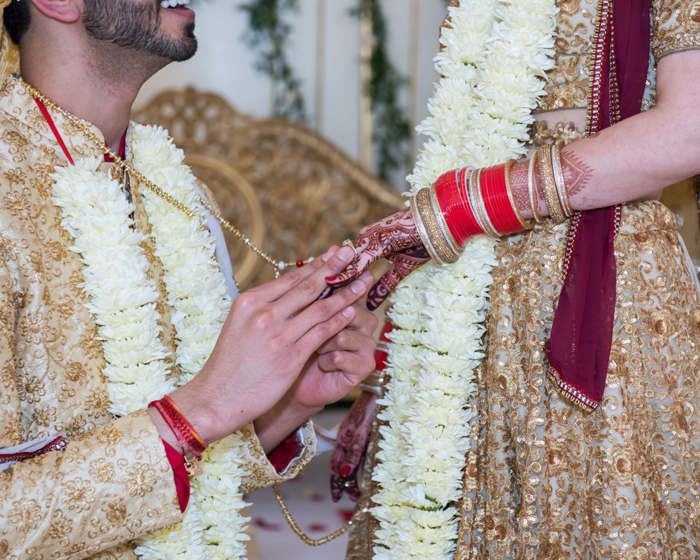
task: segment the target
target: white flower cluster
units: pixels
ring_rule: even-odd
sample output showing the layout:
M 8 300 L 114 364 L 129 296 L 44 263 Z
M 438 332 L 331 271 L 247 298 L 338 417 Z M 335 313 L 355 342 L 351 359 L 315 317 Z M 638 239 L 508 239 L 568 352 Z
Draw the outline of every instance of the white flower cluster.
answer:
M 155 252 L 163 266 L 163 273 L 177 339 L 176 361 L 180 368 L 179 384 L 184 385 L 200 372 L 213 350 L 232 303 L 223 276 L 215 259 L 215 241 L 208 232 L 200 228 L 201 218 L 189 219 L 176 207 L 151 191 L 143 188 L 143 197 L 155 244 Z M 211 446 L 205 453 L 201 465 L 202 472 L 192 483 L 191 502 L 185 514 L 182 526 L 145 539 L 137 550 L 144 560 L 177 558 L 176 553 L 183 559 L 222 560 L 237 559 L 245 556 L 245 542 L 248 538 L 244 531 L 248 519 L 239 514 L 245 506 L 240 489 L 244 466 L 239 448 L 244 444 L 239 434 L 234 434 Z M 204 208 L 200 201 L 195 177 L 184 163 L 184 154 L 161 127 L 137 126 L 133 133 L 133 162 L 137 170 L 179 202 L 203 217 Z
M 380 418 L 388 424 L 382 428 L 374 478 L 379 487 L 372 512 L 379 524 L 374 552 L 376 560 L 433 559 L 452 559 L 456 547 L 459 511 L 449 504 L 460 500 L 466 455 L 471 445 L 469 424 L 475 412 L 469 403 L 475 394 L 474 371 L 483 357 L 482 339 L 495 258 L 494 241 L 482 236 L 471 242 L 458 262 L 448 266 L 428 265 L 408 278 L 396 291 L 391 318 L 397 328 L 391 335 L 388 371 L 391 376 Z M 554 0 L 462 0 L 459 7 L 450 8 L 451 24 L 445 27 L 441 40 L 444 49 L 436 58 L 438 72 L 443 76 L 429 105 L 431 116 L 422 123 L 418 131 L 430 137 L 410 178 L 414 192 L 431 185 L 444 171 L 469 165 L 484 167 L 523 155 L 531 113 L 543 93 L 541 78 L 552 67 L 553 41 L 557 11 Z
M 156 308 L 158 293 L 154 281 L 147 276 L 149 264 L 142 246 L 143 236 L 132 228 L 134 206 L 128 202 L 118 183 L 99 170 L 100 159 L 82 158 L 72 167 L 58 168 L 54 176 L 54 204 L 62 210 L 62 223 L 75 239 L 72 249 L 81 255 L 85 280 L 83 287 L 90 298 L 88 307 L 95 317 L 106 363 L 104 372 L 107 378 L 112 413 L 121 416 L 146 407 L 147 403 L 173 391 L 176 383 L 169 381 L 168 351 L 160 339 L 159 313 Z M 215 241 L 199 227 L 200 219 L 188 219 L 180 210 L 146 191 L 144 198 L 158 256 L 162 259 L 164 278 L 178 341 L 176 359 L 181 371 L 179 384 L 184 384 L 199 372 L 213 349 L 231 304 L 222 273 L 214 259 Z M 190 502 L 182 524 L 156 532 L 140 540 L 136 553 L 145 560 L 236 560 L 245 557 L 245 526 L 249 520 L 239 513 L 245 506 L 240 489 L 244 466 L 240 449 L 243 444 L 240 434 L 234 434 L 210 447 L 204 454 L 201 474 L 193 481 Z M 150 127 L 135 127 L 133 137 L 134 163 L 138 169 L 172 196 L 203 215 L 195 178 L 183 161 L 183 156 L 163 129 Z
M 160 530 L 138 540 L 138 546 L 135 551 L 141 560 L 243 560 L 246 554 L 245 542 L 250 539 L 245 532 L 246 526 L 250 519 L 241 515 L 241 511 L 250 504 L 244 502 L 240 488 L 244 465 L 240 449 L 244 440 L 236 433 L 208 447 L 200 463 L 201 473 L 191 481 L 190 501 L 181 524 Z
M 141 245 L 144 236 L 132 229 L 133 222 L 130 216 L 135 209 L 128 201 L 119 184 L 105 173 L 97 172 L 101 160 L 92 158 L 78 159 L 75 166 L 57 168 L 54 176 L 53 201 L 62 211 L 62 224 L 74 238 L 73 251 L 80 254 L 85 282 L 82 286 L 90 298 L 88 308 L 95 318 L 106 363 L 104 373 L 107 379 L 112 414 L 122 416 L 143 408 L 152 400 L 158 399 L 174 390 L 174 384 L 167 380 L 169 369 L 165 359 L 170 353 L 160 339 L 159 313 L 156 309 L 158 294 L 155 282 L 147 277 L 149 263 Z
M 184 385 L 199 373 L 212 352 L 231 305 L 226 285 L 215 258 L 216 242 L 207 231 L 200 228 L 201 219 L 189 219 L 175 206 L 144 187 L 142 194 L 155 242 L 155 253 L 163 265 L 164 279 L 173 311 L 172 318 L 178 340 L 177 363 L 181 369 L 180 384 Z M 205 209 L 200 201 L 195 177 L 188 166 L 184 165 L 184 154 L 161 127 L 136 126 L 132 136 L 135 168 L 175 199 L 201 216 L 205 215 Z

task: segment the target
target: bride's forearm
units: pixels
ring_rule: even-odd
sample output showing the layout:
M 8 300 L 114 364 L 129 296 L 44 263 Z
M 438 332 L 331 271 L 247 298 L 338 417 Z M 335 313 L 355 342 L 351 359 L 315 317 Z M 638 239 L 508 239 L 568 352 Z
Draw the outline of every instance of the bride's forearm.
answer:
M 699 99 L 698 90 L 700 79 L 700 50 L 676 54 L 662 60 L 659 66 L 659 101 L 655 108 L 625 120 L 592 137 L 581 140 L 562 150 L 561 159 L 567 191 L 572 208 L 576 210 L 590 210 L 656 196 L 663 188 L 700 172 L 700 113 L 697 109 Z M 528 188 L 528 161 L 522 161 L 512 167 L 511 182 L 516 205 L 526 219 L 532 217 Z M 543 196 L 538 170 L 534 174 L 538 213 L 549 215 Z

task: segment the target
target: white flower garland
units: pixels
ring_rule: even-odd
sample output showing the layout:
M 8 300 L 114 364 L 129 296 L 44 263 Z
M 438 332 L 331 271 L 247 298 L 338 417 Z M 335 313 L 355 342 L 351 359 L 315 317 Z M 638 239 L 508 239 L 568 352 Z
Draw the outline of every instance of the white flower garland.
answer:
M 396 291 L 391 319 L 398 328 L 391 335 L 388 371 L 391 375 L 380 419 L 388 424 L 382 428 L 374 477 L 379 487 L 372 512 L 379 524 L 374 552 L 376 560 L 400 560 L 416 558 L 453 559 L 458 537 L 459 511 L 452 504 L 461 498 L 466 455 L 471 446 L 469 424 L 475 414 L 470 401 L 475 396 L 474 371 L 483 357 L 482 339 L 495 258 L 495 241 L 480 236 L 469 244 L 459 262 L 448 266 L 428 265 L 412 275 Z M 418 131 L 430 137 L 410 178 L 414 192 L 431 185 L 444 171 L 469 165 L 484 167 L 524 155 L 528 128 L 539 97 L 544 94 L 541 79 L 551 67 L 557 11 L 554 0 L 462 0 L 459 7 L 450 8 L 451 24 L 445 27 L 441 40 L 444 49 L 436 58 L 438 72 L 443 76 L 429 105 L 431 116 L 422 123 Z
M 130 216 L 135 208 L 127 200 L 118 183 L 98 170 L 100 160 L 79 159 L 75 166 L 56 169 L 53 201 L 63 211 L 63 224 L 76 240 L 73 250 L 80 254 L 84 265 L 85 289 L 90 297 L 89 309 L 95 316 L 106 362 L 105 371 L 113 414 L 122 415 L 144 408 L 147 403 L 173 391 L 175 387 L 165 358 L 170 354 L 160 340 L 159 314 L 156 309 L 158 294 L 155 284 L 146 274 L 149 265 L 142 247 L 143 236 L 133 230 Z M 223 276 L 214 260 L 215 241 L 199 227 L 199 220 L 189 219 L 172 205 L 146 190 L 144 200 L 158 256 L 161 260 L 177 339 L 176 361 L 181 371 L 177 385 L 185 384 L 200 371 L 214 347 L 231 303 Z M 249 520 L 240 514 L 245 505 L 240 490 L 243 468 L 241 435 L 234 434 L 210 447 L 204 454 L 201 474 L 193 480 L 190 502 L 182 524 L 156 532 L 140 540 L 136 553 L 145 560 L 219 560 L 240 559 L 245 556 L 245 526 Z M 184 156 L 161 127 L 134 127 L 133 132 L 134 166 L 179 201 L 203 214 L 195 178 L 183 162 Z

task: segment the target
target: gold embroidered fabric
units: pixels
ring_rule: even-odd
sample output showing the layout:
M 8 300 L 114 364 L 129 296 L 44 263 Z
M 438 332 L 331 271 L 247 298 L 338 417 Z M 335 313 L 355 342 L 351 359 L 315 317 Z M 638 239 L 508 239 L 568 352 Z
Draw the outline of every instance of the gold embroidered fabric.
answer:
M 590 80 L 588 74 L 589 60 L 593 51 L 592 40 L 594 29 L 593 18 L 596 14 L 597 0 L 558 0 L 559 13 L 555 35 L 555 43 L 554 68 L 547 73 L 545 89 L 547 95 L 541 101 L 538 110 L 542 112 L 561 109 L 586 108 Z
M 474 446 L 468 457 L 456 560 L 536 560 L 613 559 L 636 560 L 700 558 L 700 384 L 696 377 L 700 367 L 700 300 L 683 254 L 673 214 L 659 202 L 643 202 L 623 207 L 621 232 L 616 241 L 618 277 L 615 333 L 604 402 L 596 413 L 586 415 L 562 400 L 547 378 L 543 346 L 549 335 L 562 280 L 561 275 L 568 223 L 554 226 L 550 219 L 530 232 L 512 236 L 499 246 L 500 266 L 494 269 L 491 311 L 488 321 L 487 353 L 479 373 L 478 420 L 472 431 Z M 587 107 L 589 83 L 588 68 L 598 0 L 557 0 L 560 10 L 556 35 L 556 67 L 547 74 L 546 95 L 536 112 Z M 657 59 L 674 52 L 700 47 L 700 0 L 653 0 L 652 56 Z M 371 479 L 379 436 L 376 432 L 371 442 L 346 560 L 371 560 L 376 523 L 368 510 L 374 488 Z M 530 149 L 559 140 L 567 144 L 584 137 L 573 123 L 534 122 L 530 130 Z M 652 59 L 643 108 L 650 108 L 655 102 L 655 65 Z
M 535 121 L 529 128 L 529 139 L 527 146 L 529 149 L 536 150 L 545 145 L 550 145 L 556 143 L 566 146 L 576 141 L 584 138 L 585 134 L 577 129 L 576 123 L 570 122 L 566 123 L 562 122 L 557 123 L 552 129 L 547 121 Z
M 0 558 L 43 560 L 63 558 L 135 559 L 130 541 L 146 533 L 181 521 L 173 475 L 160 438 L 148 415 L 141 411 L 117 420 L 109 411 L 109 399 L 102 370 L 105 364 L 93 319 L 86 307 L 87 297 L 80 286 L 84 279 L 77 254 L 70 250 L 73 240 L 61 224 L 61 215 L 52 203 L 52 172 L 57 165 L 69 165 L 33 99 L 13 76 L 7 76 L 0 89 L 0 449 L 41 437 L 62 436 L 72 440 L 67 449 L 16 465 L 0 475 Z M 244 480 L 244 492 L 292 478 L 313 455 L 315 447 L 314 431 L 307 425 L 298 433 L 303 443 L 301 455 L 281 477 L 267 460 L 251 424 L 242 431 L 246 444 L 243 459 L 249 476 Z M 175 342 L 160 264 L 148 235 L 143 245 L 150 264 L 149 274 L 158 283 L 164 342 L 174 351 Z M 58 115 L 54 119 L 73 158 L 102 156 L 81 134 Z M 132 181 L 136 228 L 148 234 L 150 227 L 138 194 L 140 186 Z M 100 169 L 114 172 L 112 164 L 100 163 Z
M 547 95 L 543 98 L 537 111 L 542 112 L 563 109 L 586 108 L 590 81 L 589 72 L 590 58 L 593 51 L 592 40 L 595 29 L 594 24 L 598 0 L 556 0 L 560 9 L 555 36 L 555 67 L 547 73 L 545 89 Z M 652 24 L 652 62 L 650 66 L 644 106 L 648 108 L 654 104 L 654 91 L 656 79 L 655 61 L 674 52 L 700 48 L 700 0 L 652 0 L 653 19 Z
M 72 440 L 65 452 L 51 453 L 12 468 L 0 475 L 0 488 L 3 498 L 0 502 L 0 557 L 40 560 L 52 558 L 60 551 L 61 557 L 86 558 L 148 532 L 180 522 L 181 518 L 170 465 L 163 451 L 163 444 L 147 413 L 142 411 L 111 422 Z
M 657 60 L 668 54 L 681 51 L 700 48 L 700 0 L 654 0 L 654 5 L 652 50 Z
M 697 375 L 700 365 L 700 300 L 687 265 L 673 214 L 658 201 L 631 204 L 623 207 L 621 230 L 615 244 L 618 272 L 615 330 L 605 397 L 599 410 L 589 415 L 563 401 L 546 377 L 545 342 L 549 335 L 560 289 L 567 224 L 555 225 L 549 220 L 528 233 L 511 236 L 498 247 L 499 266 L 494 269 L 491 310 L 487 322 L 486 356 L 478 374 L 477 418 L 472 427 L 473 448 L 467 457 L 456 560 L 497 559 L 501 560 L 658 559 L 700 558 L 700 382 Z M 346 560 L 371 560 L 376 523 L 368 512 L 374 487 L 371 478 L 379 438 L 375 431 L 369 452 Z
M 670 559 L 700 557 L 700 384 L 697 373 L 700 362 L 700 301 L 680 243 L 674 215 L 655 200 L 623 207 L 621 232 L 616 240 L 617 276 L 616 322 L 605 396 L 599 410 L 589 415 L 563 401 L 546 377 L 544 350 L 562 283 L 562 255 L 567 232 L 566 223 L 556 227 L 549 220 L 529 234 L 512 236 L 499 247 L 487 336 L 487 356 L 479 373 L 478 421 L 473 430 L 474 442 L 464 480 L 458 560 L 489 558 L 510 559 Z

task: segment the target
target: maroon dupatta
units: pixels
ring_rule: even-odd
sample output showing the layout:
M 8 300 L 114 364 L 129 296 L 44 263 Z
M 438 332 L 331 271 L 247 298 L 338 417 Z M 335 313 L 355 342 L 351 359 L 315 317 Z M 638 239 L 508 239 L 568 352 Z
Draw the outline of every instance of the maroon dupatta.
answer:
M 614 250 L 614 240 L 619 226 L 620 206 L 578 213 L 572 218 L 566 248 L 563 272 L 564 280 L 546 351 L 550 364 L 548 375 L 566 399 L 585 410 L 594 411 L 603 399 L 612 344 L 616 293 L 616 264 Z M 651 13 L 650 0 L 600 0 L 594 46 L 588 114 L 587 135 L 594 134 L 640 112 L 645 89 L 649 62 Z

